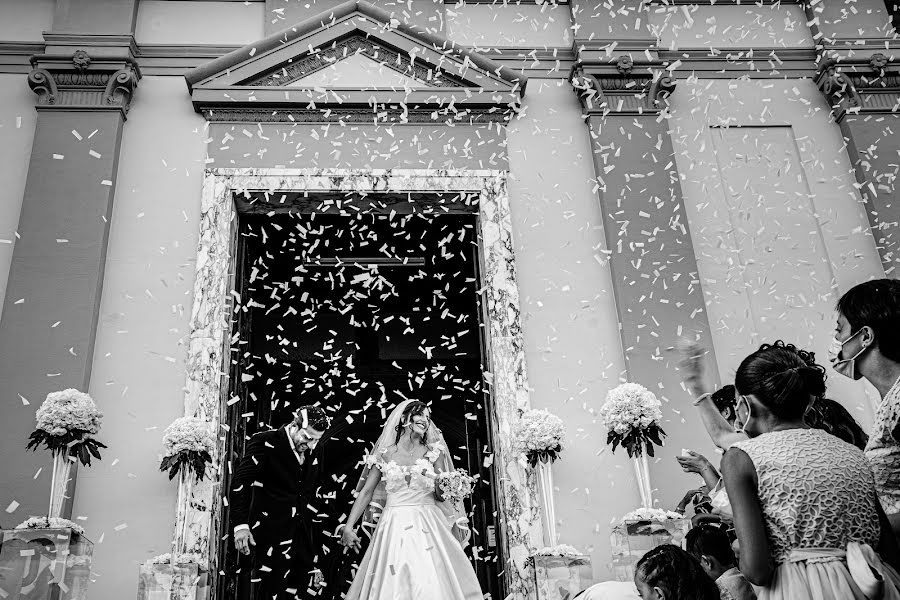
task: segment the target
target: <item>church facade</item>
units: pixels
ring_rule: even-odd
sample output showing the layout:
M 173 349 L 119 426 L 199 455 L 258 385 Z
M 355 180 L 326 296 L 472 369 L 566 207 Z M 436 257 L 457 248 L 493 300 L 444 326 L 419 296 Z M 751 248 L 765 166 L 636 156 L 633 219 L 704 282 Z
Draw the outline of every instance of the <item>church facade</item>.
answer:
M 665 445 L 649 463 L 656 505 L 672 509 L 696 483 L 673 460 L 685 447 L 715 456 L 674 367 L 676 341 L 690 336 L 710 348 L 711 377 L 726 384 L 742 358 L 762 342 L 784 339 L 815 351 L 824 363 L 838 295 L 861 280 L 897 276 L 900 68 L 893 2 L 635 2 L 485 3 L 241 0 L 11 0 L 0 6 L 0 169 L 7 186 L 0 212 L 0 378 L 6 392 L 0 422 L 2 527 L 10 527 L 45 510 L 50 460 L 24 448 L 45 394 L 70 387 L 89 392 L 103 412 L 104 459 L 74 477 L 65 510 L 96 543 L 92 599 L 136 594 L 138 564 L 170 549 L 174 531 L 187 531 L 186 548 L 209 559 L 220 598 L 235 585 L 227 537 L 229 474 L 248 434 L 283 423 L 292 406 L 319 401 L 337 421 L 320 504 L 309 508 L 334 573 L 346 573 L 347 565 L 332 556 L 330 532 L 347 511 L 362 452 L 388 406 L 410 396 L 428 399 L 458 463 L 482 478 L 473 506 L 475 561 L 482 584 L 494 597 L 533 598 L 534 586 L 526 558 L 542 546 L 566 542 L 591 556 L 595 581 L 610 579 L 610 526 L 640 502 L 629 458 L 610 451 L 598 412 L 608 390 L 624 380 L 644 384 L 663 401 Z M 199 416 L 214 426 L 220 445 L 211 478 L 193 486 L 172 484 L 158 469 L 161 431 L 178 416 Z M 549 500 L 513 442 L 516 419 L 527 407 L 546 409 L 564 419 L 568 433 Z M 868 426 L 875 395 L 832 376 L 828 392 Z

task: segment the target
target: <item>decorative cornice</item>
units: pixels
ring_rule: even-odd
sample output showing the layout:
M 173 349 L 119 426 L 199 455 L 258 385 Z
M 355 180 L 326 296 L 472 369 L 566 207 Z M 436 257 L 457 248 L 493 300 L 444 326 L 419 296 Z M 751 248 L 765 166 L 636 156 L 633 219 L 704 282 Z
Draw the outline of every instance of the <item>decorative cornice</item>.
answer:
M 140 75 L 140 68 L 131 57 L 92 57 L 86 49 L 80 48 L 69 54 L 39 54 L 31 58 L 32 70 L 27 77 L 28 85 L 37 96 L 36 106 L 43 110 L 120 110 L 126 116 Z
M 835 120 L 839 122 L 848 114 L 867 113 L 896 113 L 900 108 L 900 74 L 895 66 L 891 65 L 888 57 L 881 53 L 876 53 L 869 57 L 853 61 L 840 61 L 833 57 L 823 58 L 815 77 L 815 83 L 825 97 L 832 109 Z
M 307 124 L 332 123 L 355 124 L 382 124 L 386 125 L 399 124 L 465 125 L 476 125 L 494 123 L 506 124 L 510 114 L 497 111 L 474 109 L 456 112 L 427 109 L 402 109 L 395 107 L 386 107 L 376 112 L 369 108 L 344 108 L 339 109 L 271 110 L 244 108 L 205 109 L 201 112 L 209 122 L 286 123 Z
M 316 53 L 304 56 L 288 64 L 281 65 L 267 74 L 240 84 L 252 86 L 286 86 L 352 55 L 361 54 L 396 72 L 415 78 L 430 87 L 463 87 L 477 84 L 452 75 L 442 70 L 435 71 L 422 64 L 412 62 L 408 56 L 360 35 L 353 35 L 332 45 L 326 49 Z

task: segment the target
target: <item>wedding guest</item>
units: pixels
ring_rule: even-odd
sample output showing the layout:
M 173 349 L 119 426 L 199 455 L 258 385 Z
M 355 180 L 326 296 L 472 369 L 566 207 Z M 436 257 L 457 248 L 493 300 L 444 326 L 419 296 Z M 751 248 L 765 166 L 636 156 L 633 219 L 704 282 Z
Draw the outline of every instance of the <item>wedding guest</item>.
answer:
M 697 473 L 704 479 L 704 484 L 700 489 L 689 491 L 675 511 L 684 514 L 687 503 L 694 502 L 694 515 L 691 520 L 694 527 L 704 523 L 730 523 L 731 517 L 729 505 L 720 474 L 713 464 L 704 456 L 690 450 L 684 450 L 681 456 L 675 457 L 685 473 Z
M 765 344 L 742 361 L 735 376 L 738 430 L 749 438 L 735 443 L 724 455 L 721 467 L 733 514 L 740 550 L 740 570 L 757 588 L 759 600 L 864 600 L 882 587 L 886 598 L 900 598 L 900 576 L 894 568 L 900 563 L 900 549 L 878 500 L 872 472 L 861 450 L 821 430 L 812 429 L 802 419 L 812 399 L 825 396 L 825 369 L 808 363 L 800 350 L 780 342 Z M 873 572 L 879 572 L 882 581 L 876 581 Z
M 854 419 L 847 409 L 838 402 L 827 398 L 814 399 L 803 419 L 812 428 L 821 429 L 857 447 L 861 450 L 865 449 L 869 438 L 858 422 Z
M 875 387 L 882 399 L 877 408 L 871 435 L 864 451 L 874 473 L 880 499 L 895 531 L 900 532 L 900 351 L 900 283 L 889 278 L 861 283 L 845 293 L 837 303 L 837 320 L 830 355 L 833 368 L 840 374 L 855 380 L 864 378 Z
M 698 408 L 703 423 L 713 442 L 724 451 L 734 443 L 748 438 L 739 431 L 741 425 L 735 423 L 734 400 L 734 385 L 728 385 L 713 393 L 705 392 L 703 377 L 702 353 L 692 349 L 689 344 L 682 348 L 682 356 L 679 366 L 684 381 L 689 390 L 695 397 L 694 405 Z M 803 418 L 811 427 L 823 430 L 858 447 L 869 438 L 845 408 L 834 400 L 823 398 L 816 398 Z M 797 351 L 807 365 L 815 366 L 815 354 L 798 348 L 792 344 L 781 344 L 786 347 Z M 730 406 L 723 398 L 728 392 L 733 395 Z M 713 488 L 712 496 L 716 493 Z
M 757 597 L 752 587 L 737 567 L 735 557 L 728 535 L 723 527 L 716 525 L 701 525 L 690 530 L 686 536 L 685 541 L 686 550 L 698 561 L 703 569 L 716 583 L 719 588 L 722 600 L 756 600 Z
M 717 585 L 706 573 L 696 559 L 679 547 L 669 544 L 665 544 L 648 551 L 636 564 L 634 581 L 642 600 L 719 600 L 721 596 Z

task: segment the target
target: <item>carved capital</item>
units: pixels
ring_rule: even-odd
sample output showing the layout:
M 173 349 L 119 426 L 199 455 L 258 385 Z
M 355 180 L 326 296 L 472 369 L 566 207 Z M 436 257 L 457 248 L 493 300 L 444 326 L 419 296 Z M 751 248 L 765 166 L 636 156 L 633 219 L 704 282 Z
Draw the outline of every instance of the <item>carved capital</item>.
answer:
M 73 109 L 104 110 L 117 109 L 127 114 L 140 74 L 139 69 L 131 58 L 92 58 L 85 49 L 79 49 L 71 54 L 36 55 L 31 58 L 33 68 L 28 77 L 28 84 L 38 97 L 36 104 L 44 110 L 69 110 Z
M 668 105 L 668 99 L 675 90 L 676 86 L 676 79 L 669 73 L 658 71 L 655 75 L 649 91 L 649 99 L 655 106 L 664 107 Z
M 619 57 L 616 64 L 616 68 L 618 72 L 624 76 L 628 76 L 633 69 L 634 64 L 632 59 L 630 55 L 624 55 Z
M 585 112 L 589 114 L 654 114 L 666 109 L 669 96 L 675 91 L 676 80 L 667 71 L 647 69 L 644 73 L 635 73 L 629 56 L 627 61 L 619 59 L 614 72 L 607 66 L 605 71 L 588 67 L 576 69 L 570 82 L 582 103 Z
M 58 92 L 56 83 L 51 73 L 44 69 L 39 68 L 35 68 L 28 74 L 28 84 L 31 89 L 38 96 L 37 105 L 52 105 L 56 103 L 58 96 Z
M 72 61 L 77 71 L 82 72 L 86 70 L 90 65 L 91 59 L 88 53 L 84 49 L 79 49 L 73 54 Z
M 842 117 L 848 109 L 859 109 L 862 105 L 862 100 L 853 82 L 849 76 L 838 68 L 838 61 L 833 58 L 826 58 L 822 62 L 816 77 L 816 84 L 827 100 L 838 118 Z
M 104 98 L 107 105 L 121 106 L 127 114 L 138 80 L 138 76 L 132 66 L 130 65 L 116 72 L 110 77 L 105 89 Z

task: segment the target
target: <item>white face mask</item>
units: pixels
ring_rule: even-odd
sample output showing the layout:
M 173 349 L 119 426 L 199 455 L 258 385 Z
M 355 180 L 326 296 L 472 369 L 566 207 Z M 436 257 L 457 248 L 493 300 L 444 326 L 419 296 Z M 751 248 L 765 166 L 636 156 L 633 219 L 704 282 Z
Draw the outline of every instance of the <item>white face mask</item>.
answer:
M 748 399 L 743 395 L 739 397 L 734 409 L 735 413 L 735 421 L 734 430 L 736 433 L 745 434 L 747 425 L 751 417 L 751 405 Z M 747 407 L 747 416 L 739 427 L 737 425 L 737 421 L 740 419 L 738 410 L 742 401 L 746 403 Z
M 840 374 L 851 379 L 856 380 L 861 379 L 861 374 L 858 374 L 855 368 L 855 361 L 868 347 L 864 345 L 852 358 L 846 359 L 841 359 L 840 356 L 843 346 L 864 330 L 860 329 L 843 341 L 838 340 L 836 334 L 833 338 L 829 348 L 829 359 L 834 370 Z

